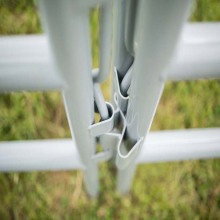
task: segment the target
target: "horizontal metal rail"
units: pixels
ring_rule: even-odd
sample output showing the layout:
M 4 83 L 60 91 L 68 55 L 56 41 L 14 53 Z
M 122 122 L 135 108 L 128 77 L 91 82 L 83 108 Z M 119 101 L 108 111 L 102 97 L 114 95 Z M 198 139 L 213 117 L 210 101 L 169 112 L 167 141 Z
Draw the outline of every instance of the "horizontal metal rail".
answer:
M 20 171 L 55 170 L 84 169 L 83 163 L 82 163 L 77 149 L 75 144 L 72 139 L 54 139 L 52 140 L 46 140 L 16 141 L 0 142 L 0 171 Z
M 0 91 L 14 91 L 29 90 L 29 91 L 36 90 L 55 90 L 60 89 L 64 87 L 64 83 L 56 72 L 53 66 L 49 49 L 49 45 L 47 36 L 41 35 L 27 35 L 23 36 L 14 36 L 0 37 Z
M 190 80 L 204 78 L 220 78 L 220 65 L 219 61 L 220 57 L 220 23 L 191 23 L 190 25 L 186 25 L 184 31 L 183 30 L 182 42 L 179 46 L 176 57 L 173 63 L 167 72 L 167 79 L 176 81 L 183 80 Z
M 13 171 L 61 170 L 84 169 L 83 163 L 81 162 L 78 151 L 74 142 L 70 139 L 55 139 L 51 140 L 16 141 L 4 142 L 0 142 L 0 171 L 8 172 Z M 215 158 L 220 157 L 220 128 L 209 128 L 207 129 L 193 129 L 183 130 L 150 132 L 144 143 L 141 151 L 136 160 L 136 164 L 185 160 L 200 159 Z
M 168 161 L 191 160 L 199 159 L 214 158 L 218 158 L 220 155 L 220 128 L 204 128 L 200 129 L 172 130 L 159 131 L 155 132 L 150 132 L 145 141 L 141 151 L 136 161 L 137 164 L 144 163 L 164 162 Z
M 50 58 L 50 54 L 48 42 L 46 36 L 42 35 L 35 35 L 33 36 L 20 36 L 0 37 L 0 92 L 11 91 L 16 91 L 27 90 L 31 91 L 36 90 L 59 90 L 65 87 L 65 83 L 59 76 L 53 66 Z M 205 78 L 220 78 L 220 23 L 189 23 L 185 28 L 183 32 L 182 41 L 176 53 L 176 58 L 167 71 L 165 76 L 167 80 L 185 80 Z

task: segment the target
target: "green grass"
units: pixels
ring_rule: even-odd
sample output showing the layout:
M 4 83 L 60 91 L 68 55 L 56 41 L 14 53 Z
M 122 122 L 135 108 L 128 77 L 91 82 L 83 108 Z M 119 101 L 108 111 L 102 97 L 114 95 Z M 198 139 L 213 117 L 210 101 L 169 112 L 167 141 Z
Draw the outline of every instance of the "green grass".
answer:
M 220 219 L 220 159 L 141 165 L 137 169 L 131 192 L 125 196 L 120 196 L 115 190 L 115 170 L 107 163 L 100 164 L 100 194 L 98 198 L 92 200 L 88 198 L 83 186 L 83 179 L 81 171 L 47 172 L 18 173 L 0 174 L 0 219 L 127 219 Z M 34 93 L 20 92 L 22 93 L 0 94 L 0 140 L 40 139 L 47 138 L 62 138 L 71 136 L 69 130 L 60 94 L 56 92 L 44 93 L 38 92 Z M 215 127 L 220 126 L 220 80 L 199 80 L 189 82 L 167 83 L 152 126 L 152 130 L 203 127 Z M 42 31 L 34 2 L 30 0 L 23 1 L 5 0 L 0 0 L 0 35 L 38 33 Z M 195 21 L 220 21 L 220 2 L 216 0 L 199 0 L 195 6 L 195 10 L 190 20 Z M 97 67 L 98 45 L 97 13 L 93 11 L 91 23 L 93 48 L 92 47 L 93 65 Z M 109 82 L 102 86 L 106 97 L 109 98 Z

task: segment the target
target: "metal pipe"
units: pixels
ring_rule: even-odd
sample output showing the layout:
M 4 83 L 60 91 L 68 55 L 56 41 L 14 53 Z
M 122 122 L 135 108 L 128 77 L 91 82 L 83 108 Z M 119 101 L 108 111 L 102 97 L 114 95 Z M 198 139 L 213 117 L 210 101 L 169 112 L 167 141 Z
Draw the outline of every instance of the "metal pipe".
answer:
M 96 163 L 91 160 L 91 158 L 94 154 L 96 149 L 95 140 L 90 134 L 88 128 L 93 123 L 94 117 L 94 107 L 93 84 L 91 69 L 91 55 L 89 27 L 89 6 L 84 2 L 68 0 L 64 1 L 55 0 L 40 0 L 40 10 L 42 14 L 43 21 L 46 27 L 47 33 L 49 38 L 55 65 L 60 74 L 64 79 L 67 84 L 67 88 L 63 92 L 64 103 L 72 135 L 75 139 L 82 162 L 85 164 L 85 183 L 88 193 L 92 196 L 96 196 L 98 192 L 98 168 Z
M 17 171 L 27 171 L 50 170 L 60 170 L 85 169 L 85 168 L 80 158 L 75 142 L 70 139 L 54 139 L 52 140 L 40 140 L 16 141 L 0 142 L 0 171 L 6 172 Z M 134 164 L 152 163 L 184 160 L 216 158 L 220 157 L 220 128 L 209 128 L 205 129 L 170 130 L 150 132 L 143 144 L 143 147 Z M 123 184 L 119 186 L 121 192 L 128 188 L 125 184 L 130 185 L 129 179 L 124 179 L 128 176 L 120 176 L 121 180 L 119 183 Z M 110 139 L 113 141 L 109 145 L 114 145 L 114 139 Z M 131 169 L 134 170 L 136 166 L 132 166 Z
M 153 0 L 146 1 L 144 0 L 139 3 L 139 10 L 136 30 L 137 32 L 137 39 L 135 39 L 137 46 L 135 50 L 135 59 L 132 71 L 132 79 L 130 89 L 130 101 L 129 99 L 126 118 L 127 122 L 127 131 L 130 138 L 136 140 L 141 137 L 144 137 L 149 130 L 153 119 L 158 102 L 164 86 L 164 81 L 162 77 L 169 63 L 170 63 L 180 37 L 181 31 L 188 14 L 189 7 L 193 1 L 189 0 L 185 1 L 178 0 L 174 2 L 171 0 L 165 2 L 162 0 L 157 1 Z
M 125 45 L 125 23 L 126 5 L 127 1 L 125 0 L 114 1 L 114 18 L 115 16 L 114 25 L 114 53 L 113 51 L 114 57 L 114 65 L 116 68 L 120 77 L 123 78 L 123 77 L 133 62 L 133 57 L 128 51 Z
M 137 164 L 144 163 L 164 162 L 171 161 L 192 160 L 199 159 L 216 158 L 220 157 L 220 128 L 204 128 L 202 129 L 197 129 L 175 130 L 170 130 L 150 132 L 143 144 L 143 147 L 136 161 Z
M 128 104 L 126 116 L 127 128 L 127 137 L 131 142 L 135 143 L 147 136 L 156 111 L 157 106 L 164 87 L 164 79 L 163 75 L 172 59 L 177 44 L 179 40 L 182 28 L 187 18 L 189 9 L 193 0 L 188 0 L 184 1 L 180 0 L 174 1 L 170 0 L 166 1 L 160 0 L 140 0 L 138 6 L 137 21 L 135 31 L 136 31 L 134 41 L 135 49 L 134 47 L 135 58 L 132 71 L 132 78 L 129 93 L 130 98 Z M 133 172 L 132 165 L 119 171 L 119 176 L 126 176 L 126 178 L 130 184 L 133 176 Z M 126 183 L 121 183 L 122 178 L 118 177 L 118 187 L 124 188 L 123 192 L 128 191 L 130 186 Z M 130 163 L 135 167 L 134 161 Z
M 14 36 L 0 37 L 0 92 L 19 91 L 26 90 L 30 91 L 39 90 L 60 90 L 65 88 L 65 82 L 57 73 L 52 64 L 51 56 L 47 38 L 45 35 L 29 35 L 25 36 Z M 183 36 L 175 56 L 164 77 L 168 80 L 172 80 L 176 81 L 181 80 L 189 80 L 207 78 L 220 78 L 220 23 L 190 23 L 185 26 L 183 33 Z
M 101 2 L 100 9 L 100 16 L 99 21 L 100 25 L 99 32 L 100 40 L 99 49 L 100 53 L 99 58 L 99 71 L 98 75 L 95 79 L 96 82 L 102 82 L 106 80 L 110 70 L 111 60 L 111 56 L 112 30 L 112 19 L 113 21 L 112 14 L 112 1 L 107 0 L 109 1 L 105 1 Z
M 220 23 L 192 23 L 187 25 L 186 25 L 183 31 L 182 40 L 180 44 L 175 58 L 168 70 L 165 74 L 165 78 L 169 80 L 177 81 L 182 80 L 190 80 L 204 78 L 220 78 L 220 64 L 219 60 L 220 56 Z
M 62 170 L 81 169 L 85 168 L 80 158 L 76 145 L 74 141 L 70 139 L 55 139 L 53 140 L 44 140 L 22 141 L 16 141 L 0 142 L 0 170 L 4 172 L 19 171 L 25 171 L 56 170 Z
M 33 35 L 29 36 L 27 35 L 25 36 L 14 36 L 0 37 L 0 92 L 16 91 L 29 90 L 51 90 L 60 89 L 66 86 L 62 79 L 57 73 L 51 62 L 51 58 L 49 49 L 48 40 L 45 35 Z
M 133 55 L 134 55 L 134 38 L 135 28 L 137 12 L 138 0 L 127 0 L 126 3 L 125 21 L 125 32 L 124 37 L 125 37 L 124 41 L 127 49 L 130 54 Z

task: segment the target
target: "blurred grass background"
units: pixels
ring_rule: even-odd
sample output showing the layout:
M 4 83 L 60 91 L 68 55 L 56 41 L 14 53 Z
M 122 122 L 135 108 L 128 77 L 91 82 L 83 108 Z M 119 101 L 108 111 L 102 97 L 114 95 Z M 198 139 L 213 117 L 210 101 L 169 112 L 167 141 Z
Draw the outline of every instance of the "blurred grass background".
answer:
M 100 165 L 100 196 L 96 199 L 89 199 L 84 189 L 81 171 L 46 172 L 16 173 L 0 174 L 0 219 L 127 219 L 220 219 L 220 159 L 205 160 L 141 165 L 137 169 L 131 192 L 125 196 L 120 196 L 115 190 L 115 172 L 107 162 Z M 49 92 L 45 93 L 39 92 L 19 92 L 21 93 L 0 94 L 0 140 L 40 139 L 49 138 L 61 138 L 70 137 L 70 134 L 60 94 L 56 92 Z M 199 80 L 198 81 L 167 83 L 152 126 L 152 130 L 204 127 L 215 127 L 220 126 L 220 80 Z M 31 0 L 0 0 L 0 35 L 25 34 L 30 34 L 42 32 L 35 2 Z M 191 21 L 220 21 L 220 0 L 197 0 Z M 97 24 L 98 12 L 93 11 L 91 18 L 93 66 L 98 66 L 98 30 Z M 109 99 L 109 82 L 103 85 L 105 96 Z

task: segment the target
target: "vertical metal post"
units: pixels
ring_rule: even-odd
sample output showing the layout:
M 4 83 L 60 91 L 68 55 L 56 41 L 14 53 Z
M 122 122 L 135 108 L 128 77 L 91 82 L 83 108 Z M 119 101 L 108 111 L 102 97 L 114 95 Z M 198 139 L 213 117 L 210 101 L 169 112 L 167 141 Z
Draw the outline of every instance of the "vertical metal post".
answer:
M 92 196 L 96 196 L 98 192 L 98 175 L 97 164 L 91 160 L 91 156 L 95 153 L 95 140 L 90 134 L 88 128 L 93 122 L 94 118 L 94 109 L 93 86 L 91 70 L 91 59 L 89 26 L 89 8 L 87 4 L 80 1 L 68 0 L 63 1 L 57 0 L 40 0 L 40 8 L 49 38 L 56 67 L 58 71 L 66 81 L 67 85 L 63 92 L 64 101 L 72 136 L 75 139 L 82 161 L 85 165 L 85 183 L 88 193 Z
M 114 25 L 114 34 L 115 40 L 114 38 L 115 43 L 114 48 L 114 64 L 117 70 L 120 77 L 123 77 L 129 68 L 133 60 L 133 58 L 129 52 L 128 51 L 125 44 L 125 29 L 126 1 L 124 0 L 119 0 L 114 2 L 114 14 L 115 18 Z
M 100 16 L 99 21 L 100 25 L 99 30 L 99 36 L 100 40 L 99 47 L 100 52 L 99 61 L 99 72 L 98 76 L 93 79 L 97 82 L 102 82 L 106 80 L 109 73 L 111 62 L 111 54 L 112 34 L 112 1 L 110 0 L 104 0 L 100 5 Z
M 128 104 L 126 117 L 127 127 L 127 136 L 133 141 L 137 141 L 142 137 L 146 137 L 151 125 L 164 85 L 164 78 L 163 74 L 168 66 L 176 47 L 184 23 L 187 17 L 190 4 L 193 0 L 175 0 L 177 1 L 169 0 L 165 1 L 161 0 L 141 0 L 138 4 L 138 8 L 135 38 L 134 39 L 134 50 L 135 58 L 133 66 L 130 90 L 130 98 Z M 118 184 L 118 189 L 123 192 L 128 191 L 134 171 L 135 164 L 133 163 L 123 170 L 119 171 Z

